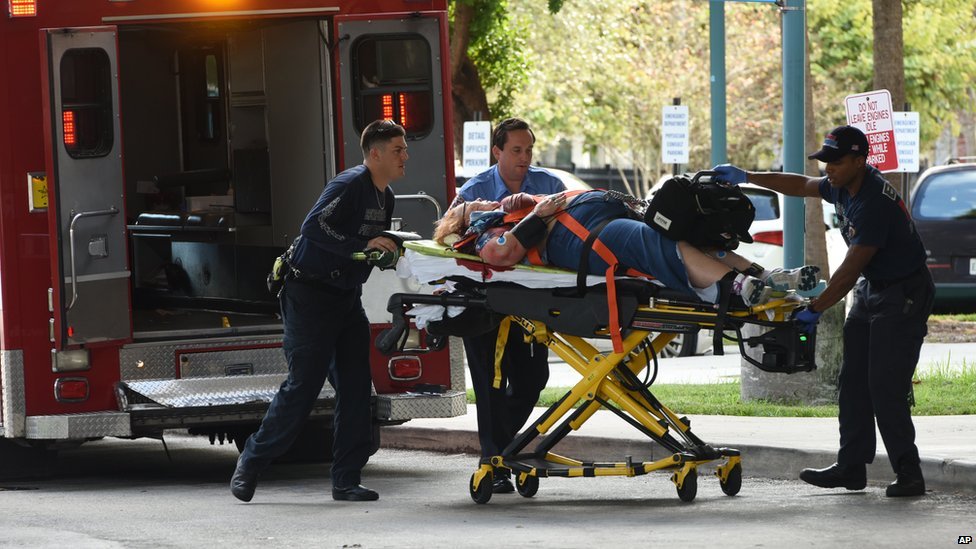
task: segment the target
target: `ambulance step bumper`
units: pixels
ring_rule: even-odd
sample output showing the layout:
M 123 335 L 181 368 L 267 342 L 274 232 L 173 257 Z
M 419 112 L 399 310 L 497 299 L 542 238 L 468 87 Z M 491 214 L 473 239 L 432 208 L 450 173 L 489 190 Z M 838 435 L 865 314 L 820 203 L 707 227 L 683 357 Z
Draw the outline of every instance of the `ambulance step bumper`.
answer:
M 441 394 L 415 394 L 411 393 L 378 395 L 376 404 L 378 420 L 403 421 L 418 418 L 442 418 L 462 416 L 467 412 L 466 395 L 465 391 L 448 391 Z
M 119 382 L 116 393 L 121 411 L 127 411 L 145 407 L 140 405 L 153 404 L 167 408 L 192 408 L 208 406 L 228 406 L 260 403 L 269 404 L 286 377 L 285 373 L 260 375 L 188 378 L 180 379 L 135 380 Z M 334 391 L 327 383 L 319 395 L 320 400 L 325 399 L 334 400 Z
M 121 437 L 132 436 L 129 414 L 118 412 L 95 412 L 87 413 L 40 416 L 26 416 L 26 439 L 46 439 L 51 440 L 82 439 L 108 436 Z

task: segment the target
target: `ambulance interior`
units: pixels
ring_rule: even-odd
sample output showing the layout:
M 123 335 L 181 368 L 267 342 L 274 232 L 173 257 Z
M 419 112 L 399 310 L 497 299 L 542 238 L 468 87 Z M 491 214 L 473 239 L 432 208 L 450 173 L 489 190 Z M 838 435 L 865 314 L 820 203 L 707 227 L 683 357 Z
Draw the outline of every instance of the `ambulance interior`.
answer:
M 294 240 L 303 218 L 334 170 L 329 64 L 325 30 L 318 20 L 276 20 L 265 21 L 124 26 L 119 29 L 120 109 L 122 123 L 126 209 L 132 278 L 133 332 L 136 340 L 190 336 L 197 337 L 281 331 L 277 300 L 267 291 L 265 278 L 274 259 Z

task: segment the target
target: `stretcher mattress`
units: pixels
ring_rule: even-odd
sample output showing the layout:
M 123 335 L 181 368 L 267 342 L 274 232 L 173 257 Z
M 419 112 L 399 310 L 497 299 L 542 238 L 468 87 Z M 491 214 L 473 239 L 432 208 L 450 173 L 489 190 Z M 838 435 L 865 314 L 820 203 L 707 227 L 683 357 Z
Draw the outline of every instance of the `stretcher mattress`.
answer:
M 403 258 L 397 264 L 397 274 L 403 278 L 412 278 L 421 284 L 454 277 L 462 277 L 481 282 L 506 282 L 518 284 L 530 288 L 552 288 L 575 287 L 577 283 L 577 272 L 550 266 L 539 266 L 520 264 L 510 267 L 495 267 L 483 262 L 478 256 L 457 252 L 450 247 L 431 240 L 420 240 L 404 242 L 405 250 Z M 607 282 L 603 275 L 588 275 L 586 279 L 586 286 L 595 286 Z

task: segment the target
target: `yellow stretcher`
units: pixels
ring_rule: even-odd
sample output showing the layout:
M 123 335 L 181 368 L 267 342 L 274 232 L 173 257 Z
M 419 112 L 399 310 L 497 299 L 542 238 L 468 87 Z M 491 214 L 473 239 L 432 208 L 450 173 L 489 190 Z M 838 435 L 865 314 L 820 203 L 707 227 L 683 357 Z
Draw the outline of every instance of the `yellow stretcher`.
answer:
M 716 471 L 722 491 L 729 496 L 739 493 L 742 476 L 741 455 L 736 449 L 711 447 L 690 430 L 690 421 L 668 408 L 654 396 L 639 374 L 657 366 L 657 355 L 676 334 L 714 328 L 718 334 L 734 332 L 744 358 L 763 370 L 787 373 L 814 370 L 814 338 L 798 331 L 789 316 L 803 301 L 791 295 L 751 308 L 719 305 L 700 301 L 644 280 L 618 280 L 616 301 L 622 338 L 622 352 L 600 352 L 586 339 L 609 338 L 609 302 L 604 285 L 587 288 L 528 288 L 509 282 L 486 283 L 466 276 L 448 276 L 457 282 L 452 294 L 394 294 L 387 307 L 393 315 L 393 327 L 376 340 L 381 352 L 392 353 L 402 346 L 410 326 L 407 313 L 416 305 L 464 306 L 464 314 L 427 325 L 428 345 L 436 347 L 444 336 L 464 336 L 507 321 L 518 327 L 526 339 L 544 344 L 580 374 L 581 380 L 497 456 L 484 458 L 469 482 L 470 495 L 477 504 L 491 500 L 494 468 L 511 469 L 519 495 L 534 497 L 542 477 L 635 476 L 668 469 L 681 501 L 692 501 L 697 495 L 698 467 L 718 461 Z M 600 408 L 608 409 L 666 450 L 666 457 L 650 461 L 594 462 L 562 456 L 552 450 L 565 437 L 579 428 Z M 756 323 L 767 330 L 758 336 L 742 338 L 742 326 Z M 745 346 L 763 346 L 762 360 L 752 359 L 745 353 Z M 406 243 L 421 253 L 432 248 L 430 243 Z M 456 254 L 469 269 L 477 257 Z M 452 262 L 450 253 L 440 253 Z

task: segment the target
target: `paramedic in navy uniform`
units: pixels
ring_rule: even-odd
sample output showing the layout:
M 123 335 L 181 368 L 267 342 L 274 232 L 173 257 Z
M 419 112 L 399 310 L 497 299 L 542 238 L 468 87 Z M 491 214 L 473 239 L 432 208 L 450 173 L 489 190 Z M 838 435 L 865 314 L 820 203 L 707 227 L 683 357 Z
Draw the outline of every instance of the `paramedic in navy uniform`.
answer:
M 362 287 L 373 266 L 350 258 L 351 253 L 369 249 L 396 251 L 396 244 L 380 233 L 390 228 L 395 198 L 388 184 L 404 175 L 404 164 L 408 158 L 404 128 L 386 119 L 369 124 L 360 136 L 365 163 L 342 172 L 329 181 L 304 221 L 290 261 L 293 271 L 286 279 L 280 298 L 284 330 L 283 348 L 290 372 L 272 401 L 258 431 L 248 438 L 231 481 L 232 494 L 243 502 L 252 500 L 258 476 L 275 458 L 287 451 L 301 430 L 327 378 L 335 390 L 333 461 L 331 471 L 333 500 L 368 501 L 379 499 L 377 492 L 361 486 L 361 471 L 369 458 L 372 442 L 371 420 L 370 327 L 361 302 Z
M 840 447 L 836 463 L 823 469 L 803 469 L 799 478 L 818 487 L 860 490 L 866 486 L 866 464 L 872 462 L 876 452 L 875 419 L 897 480 L 886 488 L 887 497 L 924 495 L 925 489 L 911 416 L 912 380 L 933 302 L 934 286 L 926 264 L 926 252 L 902 198 L 876 168 L 867 164 L 868 140 L 860 130 L 850 126 L 840 126 L 827 134 L 822 149 L 809 156 L 826 163 L 824 179 L 786 173 L 751 173 L 729 165 L 718 166 L 719 178 L 734 183 L 751 182 L 791 196 L 821 197 L 834 205 L 842 221 L 842 234 L 850 249 L 823 293 L 796 317 L 809 330 L 814 330 L 822 312 L 842 299 L 856 283 L 854 303 L 844 326 L 844 355 L 839 381 L 839 415 Z
M 512 330 L 508 338 L 501 365 L 502 379 L 501 389 L 493 389 L 495 344 L 498 335 L 496 329 L 482 335 L 467 337 L 463 339 L 477 405 L 477 424 L 482 457 L 500 455 L 502 450 L 510 443 L 527 420 L 548 380 L 548 350 L 546 345 L 525 343 L 519 330 Z M 535 137 L 527 121 L 512 117 L 499 123 L 492 132 L 492 155 L 498 163 L 467 181 L 460 189 L 452 206 L 477 199 L 498 201 L 507 196 L 521 192 L 533 195 L 547 195 L 564 191 L 565 187 L 561 180 L 544 169 L 531 166 Z M 507 470 L 496 470 L 493 493 L 507 493 L 515 491 Z

